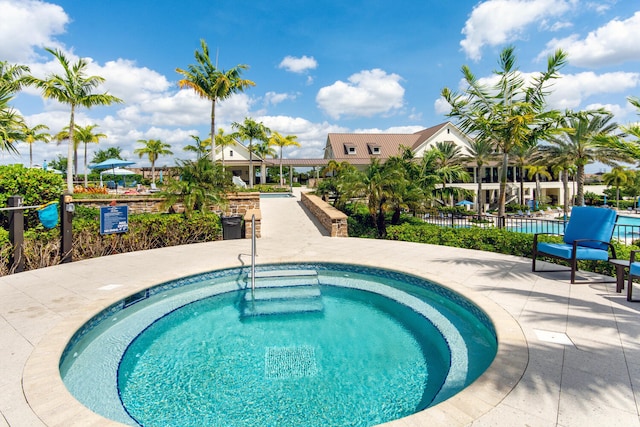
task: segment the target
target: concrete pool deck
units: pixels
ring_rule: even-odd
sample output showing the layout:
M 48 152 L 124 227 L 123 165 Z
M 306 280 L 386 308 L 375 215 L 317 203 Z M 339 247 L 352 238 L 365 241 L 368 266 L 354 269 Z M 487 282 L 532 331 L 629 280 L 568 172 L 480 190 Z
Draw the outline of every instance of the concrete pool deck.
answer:
M 484 252 L 402 242 L 328 237 L 302 207 L 297 197 L 262 200 L 262 238 L 257 241 L 258 264 L 304 261 L 346 262 L 399 270 L 425 277 L 470 297 L 490 315 L 496 324 L 499 337 L 499 354 L 489 370 L 466 390 L 434 408 L 388 424 L 399 427 L 430 425 L 517 426 L 590 426 L 611 425 L 640 426 L 638 399 L 640 395 L 640 304 L 627 302 L 625 294 L 616 294 L 614 280 L 607 277 L 608 283 L 599 283 L 601 276 L 578 274 L 590 283 L 569 285 L 569 272 L 531 272 L 531 260 Z M 167 248 L 105 257 L 0 277 L 0 426 L 95 426 L 118 425 L 92 413 L 77 402 L 64 388 L 57 369 L 62 349 L 75 330 L 93 315 L 111 303 L 146 287 L 187 275 L 250 263 L 250 240 L 243 239 Z

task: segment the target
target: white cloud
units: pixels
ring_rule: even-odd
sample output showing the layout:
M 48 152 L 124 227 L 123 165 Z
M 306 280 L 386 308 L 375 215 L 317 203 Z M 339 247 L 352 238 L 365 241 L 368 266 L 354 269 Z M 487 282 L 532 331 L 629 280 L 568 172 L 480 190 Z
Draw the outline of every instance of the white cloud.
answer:
M 316 69 L 318 65 L 316 60 L 312 57 L 305 56 L 299 57 L 287 56 L 283 59 L 279 65 L 279 68 L 282 68 L 290 72 L 297 73 L 303 73 L 307 71 L 312 69 Z
M 132 103 L 148 101 L 157 93 L 161 93 L 169 89 L 170 85 L 166 77 L 156 72 L 145 67 L 137 67 L 134 61 L 122 59 L 118 59 L 115 61 L 109 61 L 103 66 L 98 66 L 94 63 L 88 67 L 91 74 L 100 75 L 106 79 L 104 86 L 109 93 L 122 99 L 127 103 Z
M 587 100 L 592 96 L 601 95 L 610 95 L 616 93 L 621 94 L 628 93 L 634 88 L 640 86 L 640 73 L 622 72 L 617 72 L 598 74 L 591 72 L 564 75 L 556 81 L 548 98 L 549 103 L 552 108 L 561 109 L 576 109 L 581 108 L 581 104 Z
M 434 101 L 434 109 L 436 113 L 441 115 L 445 115 L 445 116 L 451 112 L 451 107 L 449 103 L 442 97 L 440 97 Z
M 264 104 L 268 106 L 269 104 L 274 106 L 278 104 L 287 100 L 294 100 L 296 97 L 296 95 L 284 93 L 278 93 L 270 91 L 264 95 Z
M 549 18 L 560 16 L 571 8 L 577 0 L 487 0 L 475 6 L 462 31 L 466 38 L 459 43 L 467 56 L 474 60 L 481 59 L 481 50 L 486 45 L 493 46 L 503 44 L 523 37 L 523 31 L 528 26 Z M 547 26 L 554 27 L 554 23 Z
M 337 119 L 344 115 L 370 117 L 377 114 L 389 113 L 402 107 L 403 105 L 404 89 L 400 84 L 401 77 L 396 74 L 389 74 L 379 69 L 360 71 L 349 77 L 348 82 L 338 81 L 331 85 L 321 88 L 316 97 L 316 101 L 319 107 L 332 118 Z
M 35 0 L 0 0 L 0 8 L 1 13 L 0 24 L 0 58 L 11 63 L 23 63 L 33 60 L 36 56 L 33 48 L 50 47 L 58 47 L 59 43 L 54 40 L 53 36 L 64 33 L 66 24 L 71 20 L 60 6 L 53 4 Z
M 640 43 L 638 43 L 638 34 L 640 34 L 640 12 L 636 12 L 633 16 L 625 20 L 614 19 L 603 26 L 589 33 L 583 40 L 577 34 L 561 39 L 554 39 L 549 42 L 546 49 L 540 56 L 544 55 L 556 49 L 561 48 L 567 52 L 571 64 L 578 66 L 596 67 L 623 63 L 629 61 L 640 61 Z

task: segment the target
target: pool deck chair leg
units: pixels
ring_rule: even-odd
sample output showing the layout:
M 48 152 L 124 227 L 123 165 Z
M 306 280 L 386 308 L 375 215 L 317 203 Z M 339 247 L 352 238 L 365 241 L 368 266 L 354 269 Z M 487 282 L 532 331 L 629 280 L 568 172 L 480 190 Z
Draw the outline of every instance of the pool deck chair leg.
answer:
M 632 295 L 633 289 L 633 279 L 639 277 L 640 277 L 640 261 L 636 261 L 636 254 L 640 252 L 639 250 L 635 250 L 630 252 L 629 269 L 628 279 L 627 286 L 627 301 L 632 302 L 640 302 L 640 299 L 633 299 Z

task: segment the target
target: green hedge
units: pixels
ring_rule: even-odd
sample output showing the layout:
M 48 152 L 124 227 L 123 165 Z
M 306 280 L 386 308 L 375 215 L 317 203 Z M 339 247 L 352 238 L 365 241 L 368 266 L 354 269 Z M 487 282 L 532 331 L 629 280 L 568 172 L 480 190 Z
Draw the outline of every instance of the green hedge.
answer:
M 79 260 L 120 253 L 186 244 L 220 240 L 222 235 L 221 222 L 219 216 L 213 213 L 195 213 L 188 219 L 180 214 L 138 214 L 129 216 L 129 229 L 128 233 L 103 235 L 99 234 L 99 210 L 91 208 L 80 208 L 76 213 L 73 223 L 73 260 Z M 49 231 L 37 230 L 26 230 L 24 236 L 25 271 L 58 264 L 60 257 L 60 238 L 59 227 Z M 11 248 L 7 231 L 0 228 L 0 275 L 7 275 L 10 269 L 9 262 Z

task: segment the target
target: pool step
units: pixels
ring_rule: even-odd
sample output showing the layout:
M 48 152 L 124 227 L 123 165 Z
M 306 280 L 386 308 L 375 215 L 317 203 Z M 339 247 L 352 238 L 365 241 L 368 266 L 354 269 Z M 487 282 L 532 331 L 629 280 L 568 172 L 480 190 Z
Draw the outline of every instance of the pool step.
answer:
M 273 270 L 256 272 L 255 279 L 255 289 L 251 291 L 251 276 L 247 276 L 247 288 L 241 306 L 241 317 L 249 317 L 293 313 L 319 312 L 324 309 L 316 270 Z

